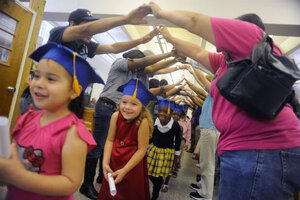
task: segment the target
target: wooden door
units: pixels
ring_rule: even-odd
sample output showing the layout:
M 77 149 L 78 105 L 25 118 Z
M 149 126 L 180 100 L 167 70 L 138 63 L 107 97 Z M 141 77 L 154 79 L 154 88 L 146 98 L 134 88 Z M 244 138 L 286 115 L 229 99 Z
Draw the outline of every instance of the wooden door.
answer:
M 0 115 L 8 117 L 10 108 L 16 87 L 16 83 L 18 76 L 21 63 L 25 49 L 25 47 L 33 14 L 19 5 L 18 1 L 9 0 L 7 3 L 1 5 L 0 8 Z

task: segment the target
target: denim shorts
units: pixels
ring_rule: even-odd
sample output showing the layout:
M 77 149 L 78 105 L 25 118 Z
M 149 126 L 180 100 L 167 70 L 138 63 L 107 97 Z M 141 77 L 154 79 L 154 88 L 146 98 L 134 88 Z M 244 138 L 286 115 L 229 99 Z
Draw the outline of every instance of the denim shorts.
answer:
M 221 176 L 218 195 L 218 200 L 287 200 L 291 198 L 295 192 L 300 190 L 300 147 L 295 148 L 274 150 L 250 150 L 228 151 L 221 155 L 220 178 Z

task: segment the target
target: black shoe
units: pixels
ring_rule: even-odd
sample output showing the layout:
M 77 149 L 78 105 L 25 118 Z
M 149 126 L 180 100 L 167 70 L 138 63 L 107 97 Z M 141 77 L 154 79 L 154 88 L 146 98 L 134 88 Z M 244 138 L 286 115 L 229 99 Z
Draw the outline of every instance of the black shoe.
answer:
M 203 197 L 197 192 L 191 192 L 190 194 L 190 198 L 194 199 L 195 200 L 210 200 L 212 199 L 207 199 Z
M 191 184 L 190 185 L 191 189 L 192 189 L 196 191 L 200 189 L 201 188 L 197 186 L 199 185 L 193 183 Z
M 195 152 L 194 151 L 194 149 L 190 149 L 186 152 L 191 153 Z
M 97 183 L 102 184 L 103 177 L 102 173 L 101 175 L 99 174 L 96 181 Z
M 196 178 L 196 182 L 199 182 L 201 179 L 201 175 L 199 174 L 197 174 Z
M 82 184 L 82 187 L 81 185 L 79 192 L 80 190 L 81 195 L 82 194 L 88 198 L 93 200 L 97 200 L 98 194 L 98 193 L 95 189 L 93 185 Z
M 172 177 L 175 178 L 177 178 L 177 172 L 173 171 L 172 173 Z

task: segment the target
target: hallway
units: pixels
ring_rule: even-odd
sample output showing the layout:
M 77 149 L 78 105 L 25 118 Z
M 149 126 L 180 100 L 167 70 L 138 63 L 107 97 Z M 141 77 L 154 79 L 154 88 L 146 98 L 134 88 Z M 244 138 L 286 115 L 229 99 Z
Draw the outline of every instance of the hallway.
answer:
M 181 169 L 179 170 L 177 178 L 171 178 L 169 184 L 169 189 L 167 193 L 160 192 L 160 196 L 159 196 L 158 200 L 190 200 L 189 193 L 193 191 L 194 190 L 190 189 L 190 184 L 195 182 L 196 174 L 198 173 L 198 169 L 195 165 L 196 161 L 191 158 L 192 154 L 191 153 L 183 152 L 183 155 L 181 163 Z M 77 191 L 74 195 L 76 200 L 90 200 L 87 198 Z M 3 200 L 5 196 L 6 190 L 4 187 L 0 187 L 0 200 Z M 101 185 L 96 183 L 95 186 L 98 191 L 99 191 Z M 213 200 L 217 200 L 217 194 L 216 196 L 217 191 L 215 191 L 214 194 Z M 152 188 L 151 180 L 150 183 L 150 188 Z
M 181 163 L 181 169 L 179 170 L 177 178 L 171 178 L 169 184 L 169 188 L 168 192 L 164 193 L 165 192 L 160 192 L 160 196 L 159 196 L 158 200 L 191 200 L 190 196 L 189 198 L 189 193 L 194 191 L 190 188 L 190 184 L 196 182 L 196 174 L 199 172 L 197 167 L 195 165 L 197 162 L 191 158 L 192 154 L 184 151 Z M 90 200 L 77 191 L 75 194 L 75 199 L 78 200 Z M 96 183 L 95 186 L 98 191 L 101 185 Z M 216 191 L 215 190 L 213 200 L 217 199 Z M 150 180 L 149 179 L 150 186 L 150 190 L 152 189 L 152 185 Z

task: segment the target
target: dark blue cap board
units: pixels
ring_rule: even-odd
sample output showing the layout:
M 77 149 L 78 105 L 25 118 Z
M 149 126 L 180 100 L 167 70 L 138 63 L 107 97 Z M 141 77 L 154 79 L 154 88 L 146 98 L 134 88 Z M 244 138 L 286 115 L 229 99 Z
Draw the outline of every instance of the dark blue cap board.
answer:
M 180 113 L 181 114 L 183 114 L 182 106 L 180 106 L 180 105 L 175 103 L 175 106 L 173 111 L 176 111 Z
M 122 95 L 129 95 L 134 97 L 132 98 L 136 98 L 140 100 L 144 106 L 147 106 L 150 100 L 154 100 L 157 101 L 157 99 L 155 95 L 153 95 L 141 81 L 137 79 L 131 79 L 130 81 L 125 84 L 120 86 L 117 90 L 118 91 L 123 92 Z
M 189 106 L 188 104 L 180 104 L 180 107 L 181 105 L 183 109 L 186 110 L 190 107 Z
M 158 103 L 158 107 L 159 107 L 163 106 L 172 109 L 170 110 L 174 110 L 175 104 L 174 100 L 168 99 L 160 99 Z
M 38 62 L 43 59 L 49 59 L 53 60 L 61 65 L 73 76 L 74 76 L 74 51 L 73 51 L 66 47 L 53 42 L 49 42 L 35 50 L 29 57 Z M 75 72 L 79 83 L 82 87 L 83 91 L 85 90 L 90 83 L 99 83 L 104 84 L 104 82 L 100 76 L 99 76 L 85 59 L 85 58 L 81 56 L 78 54 L 76 54 L 75 61 Z

